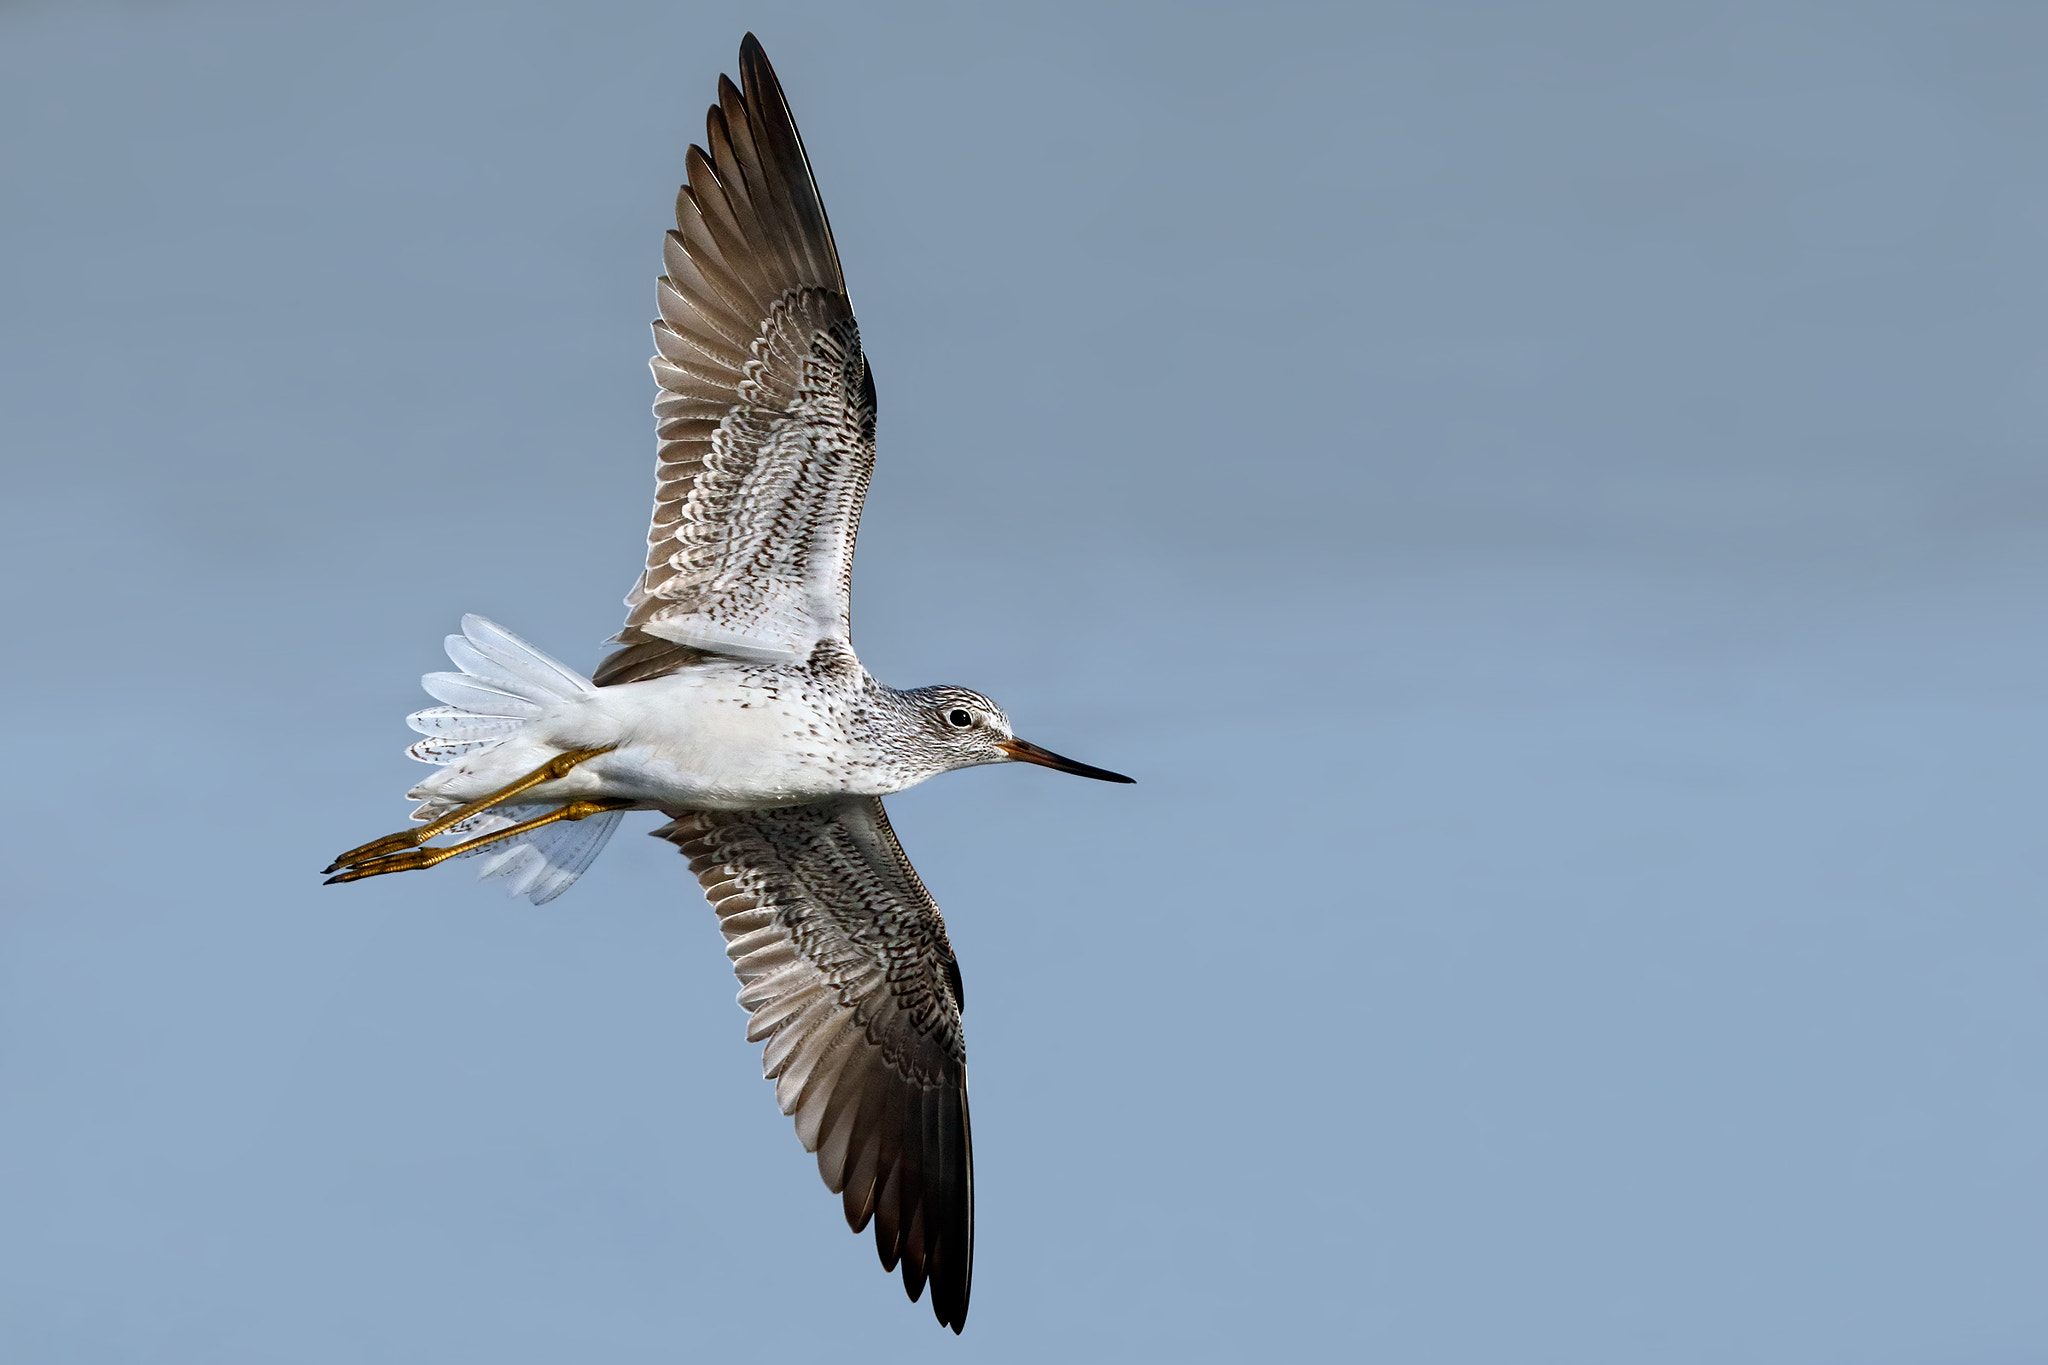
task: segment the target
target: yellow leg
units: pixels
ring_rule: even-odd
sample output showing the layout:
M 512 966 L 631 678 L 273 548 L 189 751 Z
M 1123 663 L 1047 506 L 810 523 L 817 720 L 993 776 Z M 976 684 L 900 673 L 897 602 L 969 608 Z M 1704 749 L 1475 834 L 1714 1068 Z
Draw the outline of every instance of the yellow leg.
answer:
M 561 820 L 580 820 L 594 814 L 625 808 L 633 803 L 622 798 L 573 801 L 552 812 L 458 844 L 439 848 L 414 848 L 359 861 L 322 884 L 344 883 L 387 873 L 427 868 L 447 859 L 542 827 Z
M 517 781 L 462 806 L 429 823 L 377 839 L 338 856 L 324 871 L 329 873 L 379 857 L 420 846 L 464 820 L 544 783 L 563 778 L 579 764 L 612 750 L 616 745 L 601 748 L 569 751 L 557 756 Z

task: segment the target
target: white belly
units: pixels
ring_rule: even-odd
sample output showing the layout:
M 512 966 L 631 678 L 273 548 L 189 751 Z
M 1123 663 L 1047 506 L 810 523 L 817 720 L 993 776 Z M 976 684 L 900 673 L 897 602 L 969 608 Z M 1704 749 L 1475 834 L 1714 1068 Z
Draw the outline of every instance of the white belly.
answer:
M 801 687 L 752 670 L 711 665 L 660 679 L 614 686 L 550 709 L 492 748 L 457 762 L 416 789 L 416 794 L 459 803 L 481 797 L 531 772 L 561 752 L 610 747 L 561 778 L 535 788 L 518 801 L 556 803 L 577 799 L 620 798 L 645 806 L 687 809 L 754 809 L 813 801 L 861 789 L 859 763 L 846 742 L 844 714 Z

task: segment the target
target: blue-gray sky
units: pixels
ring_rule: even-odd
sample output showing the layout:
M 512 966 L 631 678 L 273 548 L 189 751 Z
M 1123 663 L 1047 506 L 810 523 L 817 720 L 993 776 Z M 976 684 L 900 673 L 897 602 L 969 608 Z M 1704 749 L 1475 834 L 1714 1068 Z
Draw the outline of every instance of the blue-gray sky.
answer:
M 2001 4 L 639 5 L 16 3 L 0 7 L 0 445 L 5 464 L 9 863 L 0 934 L 0 1357 L 44 1365 L 627 1361 L 1373 1358 L 1417 1365 L 2037 1361 L 2048 1358 L 2048 468 L 2044 12 Z M 402 820 L 404 715 L 460 612 L 479 610 L 585 667 L 620 620 L 651 493 L 649 335 L 660 231 L 704 106 L 750 26 L 777 62 L 817 166 L 882 392 L 882 450 L 857 573 L 858 643 L 884 679 L 987 689 L 1038 742 L 1141 777 L 1120 789 L 1023 769 L 957 773 L 892 801 L 910 852 L 946 908 L 968 985 L 980 1202 L 977 1290 L 965 1338 L 940 1333 L 848 1234 L 760 1079 L 712 918 L 668 845 L 624 835 L 568 897 L 536 910 L 451 870 L 323 890 L 325 858 Z

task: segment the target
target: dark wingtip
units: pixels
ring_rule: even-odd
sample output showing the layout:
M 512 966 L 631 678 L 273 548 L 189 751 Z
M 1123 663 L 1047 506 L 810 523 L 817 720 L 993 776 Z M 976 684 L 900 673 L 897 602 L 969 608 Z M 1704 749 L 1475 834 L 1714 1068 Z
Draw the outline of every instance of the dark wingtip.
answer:
M 750 87 L 753 83 L 751 68 L 756 71 L 765 70 L 770 79 L 774 81 L 773 68 L 763 47 L 753 32 L 749 31 L 744 35 L 740 49 L 740 65 L 742 76 Z
M 935 1318 L 942 1327 L 948 1328 L 956 1335 L 961 1334 L 967 1315 L 967 1293 L 964 1285 L 950 1287 L 950 1292 L 942 1295 L 935 1284 L 933 1288 L 933 1307 Z

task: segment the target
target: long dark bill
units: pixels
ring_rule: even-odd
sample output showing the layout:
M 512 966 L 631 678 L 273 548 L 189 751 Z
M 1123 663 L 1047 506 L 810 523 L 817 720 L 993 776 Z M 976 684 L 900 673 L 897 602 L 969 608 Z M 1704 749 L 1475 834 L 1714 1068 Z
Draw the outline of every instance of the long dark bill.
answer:
M 1133 778 L 1072 760 L 1020 739 L 1012 739 L 1001 743 L 999 747 L 1013 759 L 1033 763 L 1067 773 L 1103 781 L 1129 784 L 1136 782 Z

